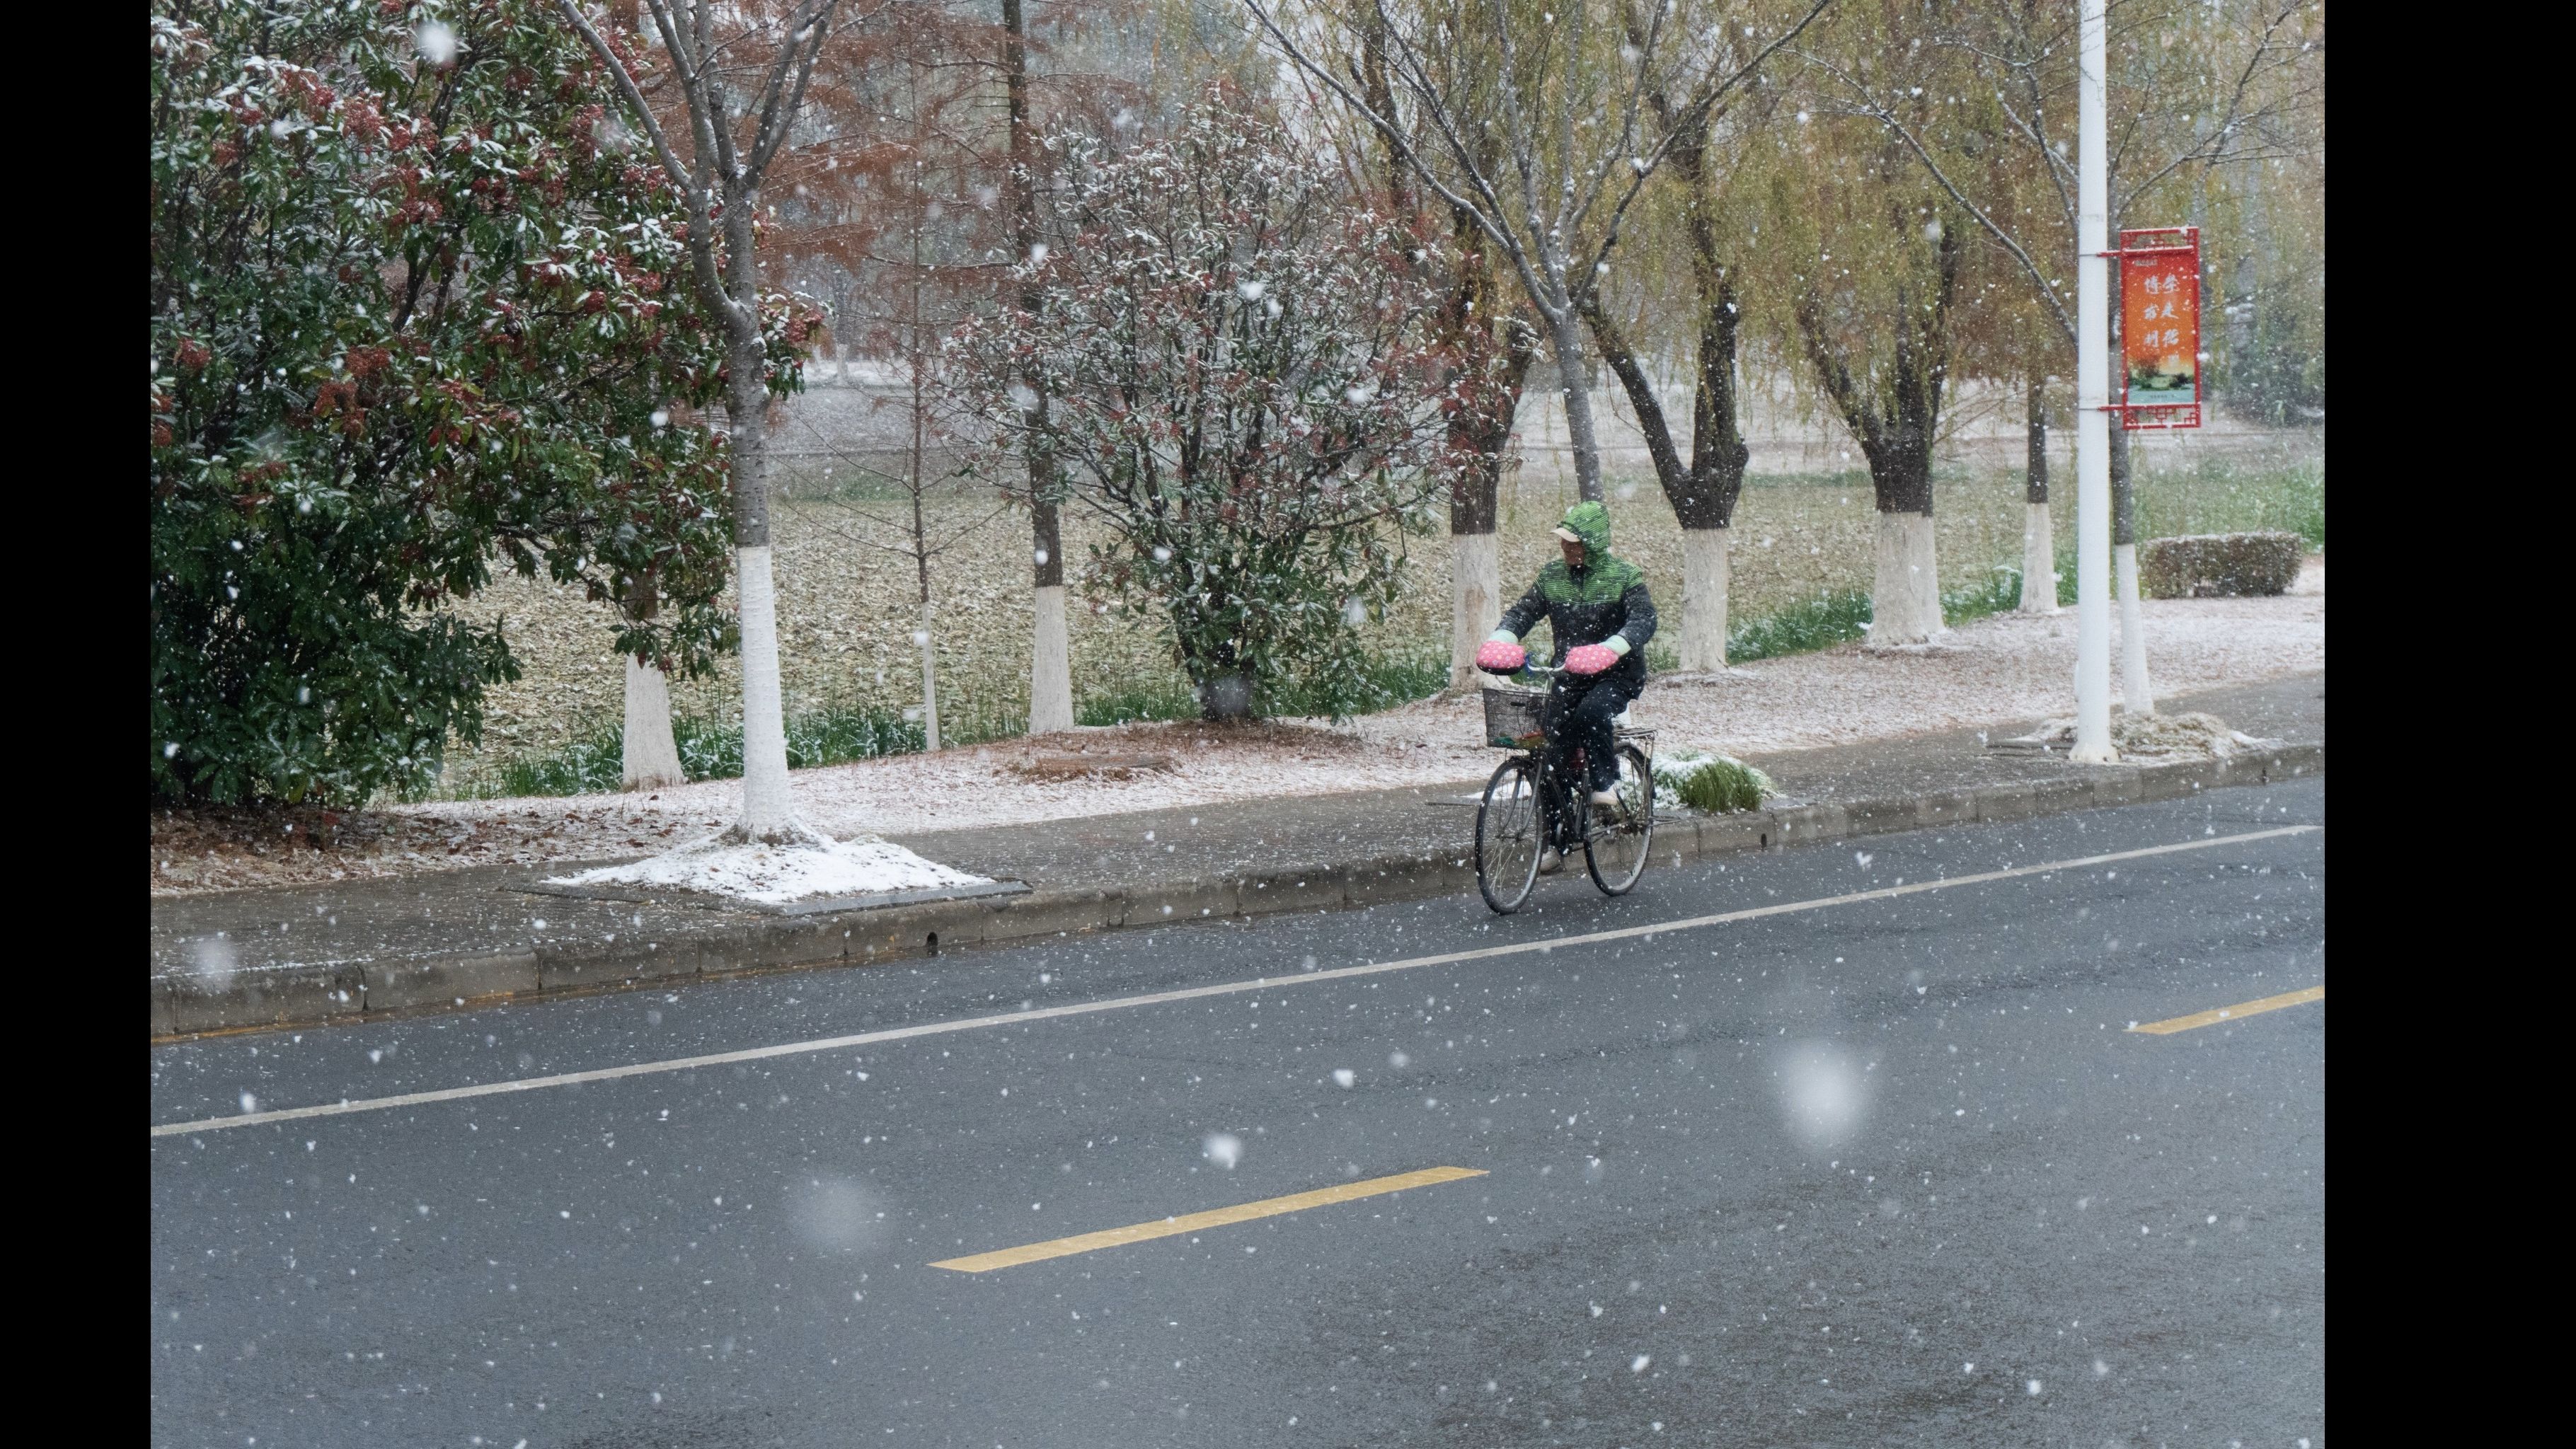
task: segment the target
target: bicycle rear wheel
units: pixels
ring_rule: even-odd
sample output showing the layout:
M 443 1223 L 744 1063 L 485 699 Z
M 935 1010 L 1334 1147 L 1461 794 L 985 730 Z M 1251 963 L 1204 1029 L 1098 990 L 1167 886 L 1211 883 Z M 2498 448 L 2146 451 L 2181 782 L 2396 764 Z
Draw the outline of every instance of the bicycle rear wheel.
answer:
M 1613 791 L 1619 799 L 1604 821 L 1598 810 L 1585 836 L 1586 866 L 1597 888 L 1610 897 L 1627 893 L 1641 877 L 1650 857 L 1653 831 L 1653 780 L 1649 760 L 1633 744 L 1619 747 L 1619 775 Z
M 1507 759 L 1493 774 L 1480 800 L 1476 824 L 1475 851 L 1479 890 L 1489 907 L 1497 913 L 1511 914 L 1527 900 L 1535 884 L 1543 841 L 1536 773 L 1527 757 Z

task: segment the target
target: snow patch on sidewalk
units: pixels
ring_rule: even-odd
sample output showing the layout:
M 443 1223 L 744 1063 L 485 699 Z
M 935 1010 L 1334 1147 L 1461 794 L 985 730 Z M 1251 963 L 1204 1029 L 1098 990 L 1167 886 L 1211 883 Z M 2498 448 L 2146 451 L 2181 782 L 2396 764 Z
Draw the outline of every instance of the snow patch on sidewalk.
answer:
M 654 857 L 549 880 L 548 884 L 574 886 L 633 885 L 712 893 L 764 904 L 780 905 L 818 897 L 839 897 L 987 884 L 991 881 L 926 859 L 901 846 L 880 840 L 843 841 L 820 847 L 723 844 L 713 838 Z

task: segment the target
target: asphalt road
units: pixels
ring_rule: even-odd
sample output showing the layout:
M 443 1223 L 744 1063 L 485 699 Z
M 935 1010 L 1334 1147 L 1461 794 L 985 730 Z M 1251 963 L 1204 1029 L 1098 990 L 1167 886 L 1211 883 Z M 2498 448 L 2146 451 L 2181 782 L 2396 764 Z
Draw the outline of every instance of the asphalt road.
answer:
M 2324 830 L 2228 838 L 2324 821 L 2321 781 L 2002 826 L 1959 827 L 1652 872 L 1632 897 L 1602 900 L 1576 870 L 1508 920 L 1466 899 L 1088 938 L 871 970 L 797 975 L 152 1050 L 152 1122 L 165 1125 L 348 1100 L 362 1110 L 152 1136 L 151 1435 L 155 1445 L 1102 1445 L 2323 1445 L 2324 1003 L 2317 1001 L 2157 1036 L 2125 1029 L 2322 985 Z M 1480 1174 L 976 1273 L 935 1262 L 1440 1167 Z M 387 1108 L 372 1100 L 1265 979 L 1265 987 Z M 1597 942 L 1590 933 L 2009 869 L 2011 876 Z M 1348 976 L 1338 968 L 1545 940 L 1553 947 Z M 2032 866 L 2183 843 L 2200 847 L 2031 873 Z

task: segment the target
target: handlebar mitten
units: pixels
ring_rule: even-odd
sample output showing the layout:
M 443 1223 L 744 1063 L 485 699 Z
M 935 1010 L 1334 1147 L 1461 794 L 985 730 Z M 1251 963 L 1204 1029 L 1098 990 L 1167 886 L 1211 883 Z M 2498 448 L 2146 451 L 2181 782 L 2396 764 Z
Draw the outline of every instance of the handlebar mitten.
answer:
M 1584 676 L 1596 675 L 1607 671 L 1619 661 L 1621 655 L 1604 645 L 1595 644 L 1578 646 L 1568 651 L 1564 665 L 1569 673 Z

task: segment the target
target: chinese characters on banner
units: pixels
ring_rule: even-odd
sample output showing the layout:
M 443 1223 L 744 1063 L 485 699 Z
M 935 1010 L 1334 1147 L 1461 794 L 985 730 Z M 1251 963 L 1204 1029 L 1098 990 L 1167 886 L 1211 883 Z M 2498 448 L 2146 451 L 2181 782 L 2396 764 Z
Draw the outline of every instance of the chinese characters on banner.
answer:
M 2124 377 L 2121 404 L 2129 426 L 2196 426 L 2201 401 L 2199 249 L 2196 229 L 2123 232 L 2121 260 L 2121 351 Z M 2157 409 L 2142 416 L 2136 409 Z

